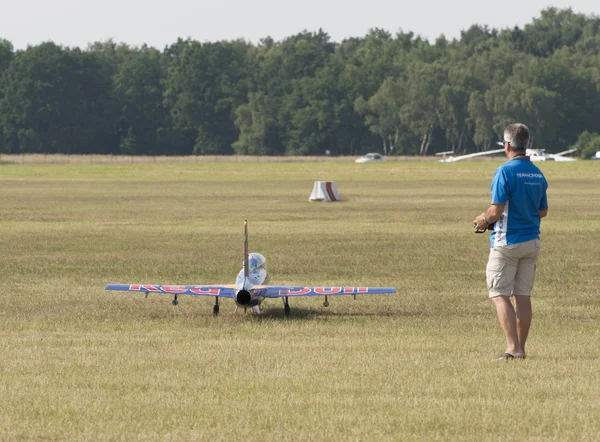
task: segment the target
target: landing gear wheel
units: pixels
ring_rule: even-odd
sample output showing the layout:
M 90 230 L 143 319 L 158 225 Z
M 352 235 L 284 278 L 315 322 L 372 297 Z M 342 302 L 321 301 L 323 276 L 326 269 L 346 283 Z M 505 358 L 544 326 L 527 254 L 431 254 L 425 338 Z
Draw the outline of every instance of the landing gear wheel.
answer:
M 325 296 L 325 301 L 324 299 L 323 306 L 325 307 L 329 307 L 329 303 L 328 298 L 329 297 Z
M 177 306 L 179 302 L 176 298 L 174 300 L 173 298 L 172 304 L 173 306 Z
M 284 313 L 286 317 L 290 315 L 290 308 L 289 304 L 285 304 L 284 307 Z
M 214 304 L 213 310 L 213 314 L 214 316 L 218 316 L 219 312 L 219 306 L 217 303 L 215 306 Z

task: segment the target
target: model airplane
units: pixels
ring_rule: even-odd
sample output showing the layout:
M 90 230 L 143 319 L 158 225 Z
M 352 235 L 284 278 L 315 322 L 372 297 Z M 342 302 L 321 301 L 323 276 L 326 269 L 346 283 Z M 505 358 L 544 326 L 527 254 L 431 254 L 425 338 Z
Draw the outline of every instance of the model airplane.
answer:
M 328 297 L 338 295 L 353 295 L 356 300 L 356 295 L 395 294 L 396 288 L 348 287 L 315 287 L 293 286 L 270 286 L 264 285 L 269 277 L 264 265 L 267 259 L 259 253 L 248 253 L 248 243 L 247 220 L 244 220 L 244 255 L 243 266 L 233 285 L 164 285 L 142 284 L 108 284 L 105 289 L 110 290 L 146 293 L 146 298 L 150 293 L 165 294 L 170 294 L 174 296 L 172 303 L 174 306 L 178 305 L 178 295 L 205 296 L 215 296 L 215 303 L 212 314 L 219 315 L 219 298 L 232 298 L 235 302 L 237 307 L 252 308 L 253 312 L 259 314 L 262 301 L 268 298 L 280 298 L 283 300 L 285 316 L 290 314 L 289 297 L 314 296 L 324 296 L 323 307 L 329 307 Z
M 575 152 L 578 150 L 576 149 L 572 149 L 554 154 L 549 154 L 543 149 L 526 149 L 526 153 L 531 159 L 531 161 L 557 161 L 568 162 L 577 161 L 573 158 L 564 156 Z M 481 156 L 491 155 L 504 152 L 504 149 L 496 149 L 494 150 L 474 153 L 456 157 L 452 156 L 445 156 L 453 153 L 452 151 L 442 152 L 435 155 L 444 155 L 440 162 L 454 162 Z M 501 141 L 496 144 L 502 145 Z

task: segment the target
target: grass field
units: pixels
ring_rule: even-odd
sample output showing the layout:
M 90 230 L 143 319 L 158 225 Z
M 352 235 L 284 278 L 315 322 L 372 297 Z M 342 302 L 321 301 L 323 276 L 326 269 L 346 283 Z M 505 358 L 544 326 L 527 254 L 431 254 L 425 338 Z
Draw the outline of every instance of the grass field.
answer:
M 0 440 L 588 440 L 596 440 L 600 434 L 600 164 L 593 162 L 541 164 L 549 183 L 549 214 L 542 224 L 542 253 L 533 297 L 534 319 L 525 361 L 496 362 L 493 358 L 504 349 L 504 340 L 485 288 L 485 267 L 488 251 L 487 235 L 473 235 L 471 221 L 488 206 L 490 180 L 499 161 L 450 163 L 393 161 L 362 165 L 338 161 L 317 163 L 22 164 L 0 164 Z M 235 313 L 232 301 L 223 300 L 219 318 L 212 317 L 212 298 L 185 298 L 174 308 L 169 297 L 103 291 L 106 283 L 148 283 L 181 284 L 232 283 L 241 266 L 243 219 L 249 219 L 250 250 L 265 254 L 272 284 L 396 286 L 398 295 L 331 298 L 327 309 L 318 298 L 291 299 L 291 317 L 284 317 L 281 302 L 265 300 L 263 316 Z M 336 180 L 343 203 L 308 203 L 314 180 Z

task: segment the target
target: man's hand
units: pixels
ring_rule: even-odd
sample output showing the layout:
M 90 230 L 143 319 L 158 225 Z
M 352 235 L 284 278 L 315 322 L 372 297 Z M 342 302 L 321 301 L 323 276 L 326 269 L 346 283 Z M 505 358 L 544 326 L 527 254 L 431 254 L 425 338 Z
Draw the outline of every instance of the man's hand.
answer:
M 482 233 L 486 231 L 488 226 L 488 224 L 485 220 L 485 213 L 480 214 L 482 215 L 477 216 L 473 222 L 473 226 L 475 227 L 475 233 Z

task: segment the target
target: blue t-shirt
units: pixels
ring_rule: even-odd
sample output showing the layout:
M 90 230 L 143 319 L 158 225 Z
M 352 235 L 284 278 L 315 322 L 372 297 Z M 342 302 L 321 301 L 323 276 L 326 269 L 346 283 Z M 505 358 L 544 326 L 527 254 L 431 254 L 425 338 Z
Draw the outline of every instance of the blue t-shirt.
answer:
M 496 170 L 491 187 L 491 204 L 505 204 L 504 210 L 496 224 L 490 238 L 491 247 L 516 244 L 539 238 L 540 228 L 540 221 L 539 210 L 543 210 L 548 208 L 546 191 L 548 186 L 546 179 L 538 167 L 533 164 L 528 156 L 520 155 L 503 164 Z

